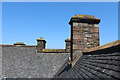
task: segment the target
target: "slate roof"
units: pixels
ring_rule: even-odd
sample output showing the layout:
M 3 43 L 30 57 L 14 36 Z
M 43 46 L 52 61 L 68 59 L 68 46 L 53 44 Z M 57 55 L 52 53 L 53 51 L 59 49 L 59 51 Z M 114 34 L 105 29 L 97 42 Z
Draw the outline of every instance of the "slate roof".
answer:
M 75 78 L 75 80 L 80 79 L 84 80 L 88 79 L 90 80 L 97 79 L 102 80 L 107 79 L 116 80 L 120 79 L 120 68 L 119 70 L 120 64 L 120 49 L 119 51 L 120 47 L 120 41 L 116 41 L 111 43 L 110 43 L 102 47 L 105 47 L 103 48 L 97 48 L 89 50 L 86 50 L 85 54 L 84 52 L 83 54 L 73 67 L 72 67 L 69 65 L 66 66 L 60 73 L 55 76 L 55 78 L 73 78 L 71 79 Z M 117 42 L 117 45 L 116 43 Z
M 52 78 L 61 67 L 68 61 L 69 53 L 47 53 L 49 54 L 45 53 L 37 53 L 36 48 L 36 46 L 28 45 L 21 46 L 9 45 L 0 45 L 1 48 L 2 46 L 2 52 L 0 48 L 0 51 L 2 55 L 2 78 L 6 77 L 7 78 Z M 3 80 L 5 80 L 4 78 Z
M 2 45 L 2 71 L 3 77 L 12 78 L 34 78 L 50 78 L 54 79 L 59 78 L 66 78 L 78 80 L 81 79 L 83 80 L 90 79 L 90 80 L 97 79 L 101 80 L 106 79 L 116 80 L 120 79 L 120 68 L 119 70 L 120 64 L 120 49 L 119 51 L 120 45 L 120 40 L 114 42 L 101 46 L 100 46 L 86 50 L 84 50 L 84 53 L 76 63 L 74 66 L 69 65 L 65 64 L 68 60 L 69 55 L 65 53 L 66 54 L 56 53 L 49 53 L 51 54 L 41 53 L 37 54 L 36 50 L 36 46 L 28 45 L 21 46 L 9 45 Z M 55 76 L 54 77 L 54 78 L 51 77 Z

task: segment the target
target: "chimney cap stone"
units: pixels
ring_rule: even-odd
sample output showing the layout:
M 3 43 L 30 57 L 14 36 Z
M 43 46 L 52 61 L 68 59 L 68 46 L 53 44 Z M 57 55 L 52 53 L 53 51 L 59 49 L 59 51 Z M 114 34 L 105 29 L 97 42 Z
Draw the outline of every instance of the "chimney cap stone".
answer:
M 42 37 L 39 38 L 39 39 L 36 40 L 44 40 L 44 38 Z
M 85 19 L 89 19 L 100 20 L 100 19 L 95 17 L 91 15 L 86 15 L 78 14 L 74 14 L 76 15 L 71 18 L 78 18 Z
M 37 41 L 44 41 L 46 44 L 46 42 L 43 37 L 39 37 L 41 38 L 37 39 Z
M 68 38 L 64 41 L 66 42 L 71 41 L 71 40 L 72 39 Z
M 99 24 L 100 23 L 100 19 L 95 17 L 91 15 L 87 15 L 77 14 L 75 16 L 71 16 L 73 17 L 71 18 L 69 23 L 70 25 L 74 22 L 85 23 L 87 23 L 92 24 L 90 23 L 95 24 Z
M 25 43 L 21 42 L 18 42 L 14 43 L 14 45 L 25 45 Z

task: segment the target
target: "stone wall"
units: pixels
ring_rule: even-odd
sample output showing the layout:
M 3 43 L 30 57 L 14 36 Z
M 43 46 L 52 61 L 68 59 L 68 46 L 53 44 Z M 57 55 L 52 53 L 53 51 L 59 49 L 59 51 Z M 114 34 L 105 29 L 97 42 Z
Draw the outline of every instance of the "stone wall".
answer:
M 81 49 L 83 51 L 85 49 L 93 47 L 99 46 L 99 34 L 98 31 L 99 33 L 98 26 L 99 25 L 95 24 L 81 23 L 75 23 L 74 21 L 73 26 L 73 49 Z M 96 26 L 97 25 L 97 28 Z
M 36 48 L 37 47 L 32 47 L 26 46 L 28 47 L 22 46 L 3 46 L 2 49 L 2 77 L 13 78 L 49 78 L 53 77 L 62 66 L 68 61 L 69 53 L 37 53 Z

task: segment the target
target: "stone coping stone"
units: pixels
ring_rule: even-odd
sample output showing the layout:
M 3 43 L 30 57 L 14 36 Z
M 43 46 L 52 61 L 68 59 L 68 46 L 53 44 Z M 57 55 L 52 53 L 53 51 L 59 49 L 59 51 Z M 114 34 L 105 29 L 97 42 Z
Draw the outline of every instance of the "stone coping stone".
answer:
M 66 49 L 42 49 L 41 52 L 46 53 L 66 53 L 67 52 Z
M 71 18 L 78 18 L 85 19 L 89 19 L 100 20 L 100 19 L 95 17 L 91 15 L 87 15 L 77 14 Z

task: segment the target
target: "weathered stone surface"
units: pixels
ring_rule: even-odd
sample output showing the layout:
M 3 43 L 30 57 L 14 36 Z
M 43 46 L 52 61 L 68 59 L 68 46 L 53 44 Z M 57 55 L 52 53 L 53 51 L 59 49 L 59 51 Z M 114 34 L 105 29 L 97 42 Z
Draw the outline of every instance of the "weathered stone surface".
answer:
M 99 27 L 98 24 L 94 24 L 94 27 Z
M 38 39 L 37 40 L 37 45 L 36 49 L 38 50 L 45 49 L 46 45 L 46 41 L 41 37 Z
M 99 18 L 97 18 L 91 15 L 87 15 L 77 14 L 71 18 L 78 18 L 82 19 L 80 18 L 87 19 L 92 19 L 99 20 Z
M 72 39 L 68 38 L 65 40 L 66 44 L 66 49 L 65 47 L 66 52 L 70 52 L 71 40 Z
M 88 48 L 99 46 L 99 35 L 98 24 L 100 21 L 100 19 L 96 19 L 94 16 L 88 15 L 90 16 L 86 15 L 77 15 L 73 17 L 72 17 L 70 21 L 70 26 L 73 22 L 73 24 L 71 28 L 73 29 L 73 35 L 72 33 L 73 37 L 73 50 L 76 49 L 74 50 L 79 49 L 76 51 L 80 50 L 81 51 Z M 90 20 L 90 19 L 95 20 L 99 21 L 98 22 L 97 24 L 95 21 L 95 23 L 91 21 L 90 22 L 86 20 Z M 83 20 L 84 18 L 85 20 Z
M 112 46 L 120 45 L 120 40 L 118 40 L 113 42 L 112 42 L 104 45 L 92 48 L 84 50 L 83 52 L 88 52 L 100 50 L 106 48 L 108 48 Z M 97 43 L 97 42 L 96 41 L 96 43 Z
M 88 25 L 88 23 L 78 23 L 79 26 L 84 27 L 82 26 L 87 27 Z
M 86 39 L 87 38 L 92 37 L 92 35 L 90 34 L 85 34 Z
M 78 23 L 74 22 L 73 25 L 74 27 L 78 26 Z

